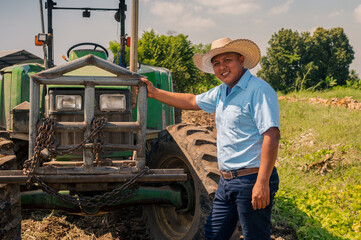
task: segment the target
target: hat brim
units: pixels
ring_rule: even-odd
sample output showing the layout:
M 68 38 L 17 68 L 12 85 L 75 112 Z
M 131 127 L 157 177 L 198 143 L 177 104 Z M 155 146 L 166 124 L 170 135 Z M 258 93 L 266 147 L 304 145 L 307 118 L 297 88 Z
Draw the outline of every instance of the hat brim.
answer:
M 260 60 L 261 55 L 259 47 L 252 41 L 247 39 L 237 39 L 225 45 L 225 46 L 213 49 L 208 52 L 204 54 L 196 54 L 193 56 L 193 60 L 196 66 L 202 71 L 209 73 L 214 74 L 213 65 L 212 67 L 211 59 L 216 56 L 223 53 L 230 52 L 235 52 L 240 54 L 244 56 L 244 68 L 252 69 L 257 65 Z

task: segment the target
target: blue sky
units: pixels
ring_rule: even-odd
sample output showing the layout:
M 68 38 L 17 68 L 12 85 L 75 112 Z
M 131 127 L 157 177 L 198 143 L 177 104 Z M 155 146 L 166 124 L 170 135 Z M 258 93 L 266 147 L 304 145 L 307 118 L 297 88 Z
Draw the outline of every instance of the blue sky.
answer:
M 361 76 L 361 0 L 221 0 L 182 0 L 178 1 L 162 0 L 140 0 L 140 18 L 139 33 L 153 28 L 158 34 L 166 34 L 170 32 L 187 34 L 192 43 L 209 43 L 216 39 L 227 36 L 232 39 L 241 38 L 247 38 L 256 42 L 259 46 L 263 55 L 265 55 L 269 40 L 273 34 L 282 28 L 287 28 L 301 32 L 307 31 L 311 32 L 319 26 L 328 29 L 335 27 L 343 27 L 355 52 L 355 58 L 350 68 L 355 70 Z M 119 40 L 119 24 L 114 20 L 114 12 L 91 12 L 91 18 L 82 18 L 81 11 L 73 11 L 55 10 L 54 15 L 54 32 L 55 64 L 61 64 L 65 63 L 61 56 L 66 54 L 67 49 L 78 42 L 94 42 L 108 47 L 111 40 Z M 41 29 L 39 0 L 0 0 L 0 22 L 1 30 L 0 51 L 20 49 L 24 49 L 42 57 L 42 48 L 34 46 L 34 37 Z M 78 0 L 74 1 L 68 0 L 56 0 L 58 7 L 91 7 L 114 8 L 118 5 L 118 0 Z M 126 26 L 126 32 L 130 34 L 130 0 L 125 0 L 128 7 Z M 255 69 L 254 73 L 259 69 L 259 65 Z

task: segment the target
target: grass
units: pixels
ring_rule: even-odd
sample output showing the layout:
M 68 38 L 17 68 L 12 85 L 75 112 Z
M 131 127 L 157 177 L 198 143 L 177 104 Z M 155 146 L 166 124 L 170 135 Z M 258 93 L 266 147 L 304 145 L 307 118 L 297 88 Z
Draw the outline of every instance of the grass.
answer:
M 280 189 L 276 197 L 273 218 L 273 223 L 289 226 L 295 230 L 299 239 L 361 239 L 361 152 L 361 128 L 360 123 L 361 111 L 348 109 L 340 107 L 336 108 L 319 104 L 311 104 L 306 101 L 289 102 L 281 99 L 280 104 L 281 126 L 282 137 L 280 146 L 279 157 L 277 164 L 280 175 Z M 337 88 L 326 92 L 307 92 L 288 94 L 297 98 L 312 97 L 330 98 L 335 97 L 342 98 L 346 96 L 353 96 L 357 101 L 361 101 L 361 90 Z M 306 171 L 309 164 L 323 160 L 333 154 L 335 166 L 324 177 L 313 169 Z
M 300 98 L 319 97 L 323 98 L 327 98 L 329 99 L 333 97 L 342 98 L 346 96 L 352 96 L 352 98 L 359 102 L 361 102 L 361 90 L 359 89 L 349 88 L 338 86 L 328 90 L 318 91 L 311 92 L 313 91 L 305 91 L 295 92 L 287 94 L 287 96 L 292 96 Z M 279 93 L 279 97 L 280 96 L 285 94 Z

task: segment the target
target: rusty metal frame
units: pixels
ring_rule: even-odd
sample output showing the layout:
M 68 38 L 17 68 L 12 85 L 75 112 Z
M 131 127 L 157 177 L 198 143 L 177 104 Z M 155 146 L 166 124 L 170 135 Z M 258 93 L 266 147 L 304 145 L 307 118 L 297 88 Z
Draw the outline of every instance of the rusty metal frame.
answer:
M 94 166 L 94 155 L 91 149 L 92 144 L 86 144 L 83 151 L 83 166 L 65 167 L 58 167 L 56 172 L 50 169 L 55 166 L 42 167 L 36 166 L 35 173 L 41 174 L 97 174 L 120 173 L 131 173 L 138 172 L 145 167 L 146 120 L 147 112 L 147 90 L 145 84 L 139 79 L 143 76 L 130 71 L 93 55 L 89 55 L 71 62 L 33 75 L 30 81 L 30 99 L 29 134 L 29 156 L 33 156 L 36 138 L 38 134 L 37 128 L 40 118 L 40 84 L 63 85 L 84 85 L 85 89 L 84 110 L 84 122 L 58 122 L 55 127 L 55 131 L 77 131 L 84 132 L 84 139 L 91 133 L 91 124 L 94 117 L 95 85 L 112 86 L 138 86 L 139 91 L 138 95 L 137 122 L 108 122 L 102 131 L 131 132 L 135 132 L 137 137 L 137 145 L 114 144 L 104 145 L 105 148 L 110 148 L 135 151 L 133 159 L 135 162 L 135 166 L 126 168 L 109 166 L 98 167 Z M 114 74 L 114 77 L 79 76 L 63 76 L 67 73 L 87 65 L 93 65 L 110 72 Z M 72 146 L 59 146 L 59 149 L 66 149 Z

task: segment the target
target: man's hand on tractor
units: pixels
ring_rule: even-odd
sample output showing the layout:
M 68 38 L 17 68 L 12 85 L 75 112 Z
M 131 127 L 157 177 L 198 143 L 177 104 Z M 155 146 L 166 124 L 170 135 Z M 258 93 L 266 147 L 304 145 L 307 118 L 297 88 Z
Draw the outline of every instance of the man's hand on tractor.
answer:
M 152 82 L 151 82 L 146 78 L 141 78 L 141 81 L 145 83 L 147 86 L 147 90 L 148 94 L 146 95 L 150 98 L 153 98 L 154 96 L 154 94 L 157 90 L 154 86 Z M 136 90 L 136 94 L 138 94 L 138 90 L 139 90 L 137 86 Z
M 171 106 L 176 107 L 180 109 L 187 110 L 200 110 L 196 102 L 196 96 L 192 94 L 171 92 L 156 88 L 149 80 L 145 78 L 141 78 L 141 81 L 147 85 L 147 90 L 148 94 L 146 95 L 150 98 L 153 98 Z M 136 88 L 136 94 L 138 94 L 138 88 Z

